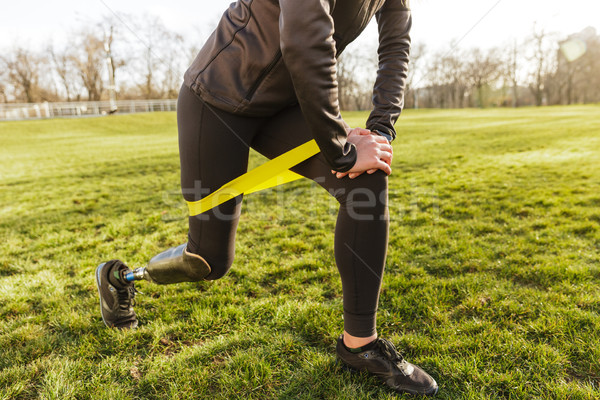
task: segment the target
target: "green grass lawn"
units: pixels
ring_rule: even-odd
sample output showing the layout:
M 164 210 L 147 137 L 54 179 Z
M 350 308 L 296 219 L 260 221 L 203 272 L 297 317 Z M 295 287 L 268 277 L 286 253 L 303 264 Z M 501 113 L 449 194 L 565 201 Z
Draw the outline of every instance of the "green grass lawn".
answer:
M 97 264 L 116 257 L 138 267 L 158 252 L 186 241 L 187 223 L 184 204 L 180 196 L 175 113 L 156 113 L 84 119 L 0 123 L 0 399 L 98 399 L 391 399 L 397 396 L 366 374 L 351 374 L 335 362 L 335 340 L 342 330 L 341 285 L 332 254 L 336 202 L 307 179 L 246 197 L 238 234 L 237 257 L 231 272 L 220 281 L 161 286 L 140 282 L 136 308 L 141 328 L 126 333 L 105 328 L 101 320 L 94 277 Z M 424 367 L 440 383 L 439 399 L 598 399 L 600 390 L 600 105 L 496 110 L 407 110 L 399 121 L 390 188 L 390 243 L 379 312 L 379 334 L 394 341 L 407 359 Z M 350 125 L 363 125 L 367 113 L 346 113 Z M 264 161 L 254 154 L 251 167 Z

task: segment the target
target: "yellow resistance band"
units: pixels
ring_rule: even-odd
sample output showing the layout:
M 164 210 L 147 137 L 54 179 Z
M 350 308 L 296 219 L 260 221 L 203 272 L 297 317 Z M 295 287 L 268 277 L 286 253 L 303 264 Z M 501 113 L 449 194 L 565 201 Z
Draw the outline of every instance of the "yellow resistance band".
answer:
M 190 216 L 198 215 L 242 194 L 248 194 L 289 182 L 302 178 L 303 177 L 289 170 L 292 167 L 318 153 L 319 149 L 315 141 L 312 140 L 275 158 L 227 183 L 217 190 L 201 200 L 192 202 L 187 202 Z

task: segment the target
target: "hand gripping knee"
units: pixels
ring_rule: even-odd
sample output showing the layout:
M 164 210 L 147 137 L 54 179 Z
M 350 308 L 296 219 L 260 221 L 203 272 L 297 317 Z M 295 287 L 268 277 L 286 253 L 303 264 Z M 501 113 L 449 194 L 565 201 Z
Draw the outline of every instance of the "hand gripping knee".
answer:
M 155 256 L 151 259 L 146 267 L 138 268 L 132 272 L 133 280 L 139 280 L 144 279 L 157 284 L 168 284 L 182 282 L 193 282 L 203 280 L 211 271 L 209 264 L 201 257 L 186 250 L 187 244 L 183 244 L 169 249 Z

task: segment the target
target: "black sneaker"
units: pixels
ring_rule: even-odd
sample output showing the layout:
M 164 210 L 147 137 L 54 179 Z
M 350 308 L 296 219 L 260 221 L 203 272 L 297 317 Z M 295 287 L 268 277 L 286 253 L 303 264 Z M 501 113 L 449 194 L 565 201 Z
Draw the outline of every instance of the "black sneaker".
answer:
M 96 279 L 98 288 L 102 318 L 106 326 L 121 329 L 137 328 L 139 322 L 133 309 L 135 295 L 136 291 L 133 282 L 125 282 L 124 275 L 131 271 L 124 263 L 118 260 L 111 260 L 98 266 L 96 270 Z
M 343 362 L 353 369 L 360 370 L 366 370 L 381 379 L 386 385 L 399 392 L 404 392 L 419 395 L 433 395 L 437 393 L 438 386 L 435 380 L 423 370 L 417 366 L 407 362 L 397 351 L 392 343 L 385 339 L 380 338 L 376 339 L 374 346 L 367 350 L 354 353 L 348 350 L 343 343 L 343 338 L 341 335 L 337 342 L 336 350 L 339 357 Z

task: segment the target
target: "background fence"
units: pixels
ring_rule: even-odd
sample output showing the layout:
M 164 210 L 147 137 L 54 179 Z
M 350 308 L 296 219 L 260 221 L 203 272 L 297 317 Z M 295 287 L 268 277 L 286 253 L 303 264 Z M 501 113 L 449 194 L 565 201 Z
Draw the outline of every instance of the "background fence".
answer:
M 122 100 L 112 103 L 109 101 L 87 102 L 37 103 L 5 104 L 0 104 L 0 120 L 12 120 L 35 119 L 63 117 L 74 117 L 97 116 L 110 114 L 116 107 L 117 113 L 133 113 L 163 111 L 176 111 L 176 99 L 168 100 Z

